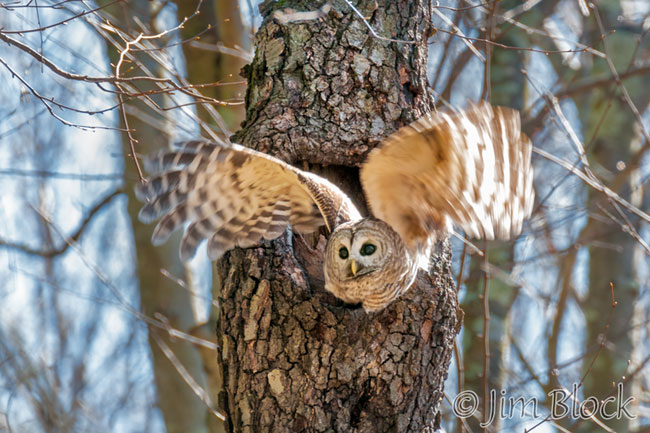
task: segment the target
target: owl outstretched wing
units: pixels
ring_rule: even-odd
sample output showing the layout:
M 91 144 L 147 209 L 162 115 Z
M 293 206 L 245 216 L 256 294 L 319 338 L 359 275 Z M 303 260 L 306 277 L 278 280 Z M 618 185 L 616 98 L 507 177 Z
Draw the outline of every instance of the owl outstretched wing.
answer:
M 180 143 L 175 151 L 163 152 L 145 161 L 145 168 L 153 175 L 147 182 L 136 187 L 136 197 L 146 203 L 139 212 L 139 219 L 147 224 L 161 218 L 153 231 L 152 242 L 156 245 L 164 243 L 174 231 L 189 223 L 182 238 L 180 250 L 181 260 L 192 258 L 202 240 L 208 239 L 208 255 L 214 261 L 234 246 L 247 247 L 256 245 L 262 238 L 272 240 L 281 235 L 289 224 L 298 232 L 312 232 L 325 224 L 330 231 L 339 223 L 360 217 L 358 211 L 342 191 L 324 178 L 295 168 L 278 159 L 238 145 L 199 141 Z
M 534 198 L 530 140 L 521 132 L 520 117 L 516 110 L 482 103 L 456 113 L 432 113 L 399 130 L 374 149 L 361 169 L 361 180 L 368 203 L 374 215 L 391 225 L 410 247 L 426 242 L 434 232 L 447 229 L 450 222 L 456 223 L 470 237 L 490 239 L 507 239 L 520 233 L 524 219 L 531 214 Z

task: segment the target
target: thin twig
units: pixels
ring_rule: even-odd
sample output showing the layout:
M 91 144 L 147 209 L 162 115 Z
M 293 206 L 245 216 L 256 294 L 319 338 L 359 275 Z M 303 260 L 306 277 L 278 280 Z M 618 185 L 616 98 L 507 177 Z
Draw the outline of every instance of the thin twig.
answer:
M 508 45 L 489 40 L 482 38 L 475 38 L 459 34 L 456 32 L 438 28 L 437 31 L 465 39 L 472 42 L 480 42 L 498 47 L 503 49 L 519 51 L 536 52 L 546 54 L 578 53 L 584 52 L 588 52 L 593 49 L 592 45 L 585 46 L 584 48 L 565 50 L 546 50 L 534 48 Z M 595 45 L 601 41 L 596 41 L 593 45 Z
M 483 368 L 482 373 L 483 395 L 483 431 L 487 431 L 487 416 L 489 411 L 487 407 L 489 400 L 489 386 L 488 379 L 490 360 L 489 333 L 490 314 L 489 305 L 489 296 L 488 287 L 489 278 L 487 269 L 488 259 L 487 242 L 484 242 L 483 249 L 484 250 L 483 261 L 484 266 L 483 277 L 482 303 L 483 307 Z
M 33 207 L 34 211 L 38 213 L 43 220 L 73 249 L 84 264 L 89 270 L 95 274 L 99 281 L 109 288 L 119 302 L 120 307 L 138 319 L 149 325 L 165 331 L 172 337 L 186 340 L 192 344 L 212 350 L 216 350 L 219 346 L 213 342 L 196 337 L 185 332 L 174 328 L 170 326 L 167 320 L 163 321 L 151 318 L 132 306 L 127 299 L 99 267 L 82 251 L 77 242 L 66 236 L 58 225 L 53 222 L 50 217 L 38 208 Z M 158 313 L 157 318 L 163 318 L 165 317 Z
M 348 0 L 344 0 L 344 1 L 362 21 L 367 28 L 368 28 L 374 38 L 381 40 L 391 42 L 407 44 L 416 44 L 419 42 L 414 41 L 410 41 L 390 38 L 379 35 L 373 28 L 367 20 L 355 6 Z
M 95 215 L 106 205 L 112 201 L 112 199 L 125 192 L 121 189 L 117 189 L 105 197 L 93 206 L 88 212 L 86 216 L 79 226 L 67 239 L 73 242 L 77 242 Z M 48 250 L 42 250 L 30 247 L 26 245 L 9 242 L 0 239 L 0 246 L 19 250 L 27 254 L 40 256 L 46 258 L 51 258 L 63 254 L 68 250 L 70 243 L 66 242 L 62 245 L 60 247 Z
M 599 340 L 599 346 L 591 360 L 586 371 L 581 378 L 580 382 L 575 386 L 574 390 L 570 393 L 567 392 L 569 398 L 575 398 L 574 392 L 581 388 L 586 378 L 590 373 L 593 366 L 600 353 L 605 345 L 613 316 L 614 311 L 617 306 L 617 302 L 615 298 L 614 289 L 614 285 L 610 281 L 611 303 L 611 307 L 608 319 L 606 323 L 604 332 Z M 540 421 L 526 432 L 530 432 L 551 419 L 552 414 L 548 414 L 544 419 Z
M 167 78 L 158 78 L 150 76 L 140 76 L 123 78 L 114 76 L 98 77 L 71 73 L 63 70 L 51 61 L 27 45 L 20 42 L 15 39 L 5 35 L 0 30 L 0 40 L 16 47 L 33 57 L 61 77 L 72 80 L 83 81 L 94 83 L 113 83 L 126 82 L 149 81 L 173 84 L 171 80 Z
M 4 30 L 0 29 L 0 35 L 5 34 L 18 34 L 22 35 L 24 34 L 38 32 L 42 34 L 43 31 L 48 29 L 53 28 L 60 26 L 65 25 L 76 19 L 80 18 L 111 6 L 114 4 L 122 2 L 124 0 L 115 0 L 108 3 L 100 6 L 91 10 L 85 10 L 81 12 L 63 20 L 49 25 L 44 26 L 40 26 L 40 24 L 38 28 L 31 29 L 11 30 Z M 38 12 L 38 7 L 36 7 L 37 13 L 37 17 L 39 17 Z
M 69 126 L 83 130 L 92 130 L 96 129 L 109 130 L 120 130 L 119 128 L 113 127 L 90 125 L 84 125 L 70 122 L 64 119 L 55 113 L 50 105 L 50 99 L 46 98 L 41 95 L 24 79 L 13 69 L 6 63 L 2 57 L 0 57 L 0 63 L 17 79 L 43 104 L 52 117 L 53 117 L 64 125 Z M 55 102 L 54 102 L 52 98 L 51 102 L 60 107 L 65 108 L 79 112 L 83 112 L 83 111 L 71 108 Z M 84 112 L 87 114 L 93 114 L 93 112 Z
M 437 30 L 450 35 L 451 36 L 457 36 L 461 38 L 461 40 L 469 49 L 482 63 L 486 63 L 486 58 L 473 44 L 470 38 L 466 37 L 460 28 L 450 20 L 446 16 L 436 9 L 432 11 L 437 15 L 448 25 L 453 29 L 453 32 L 444 30 L 438 28 Z
M 199 385 L 176 356 L 169 346 L 165 343 L 157 333 L 151 332 L 150 334 L 163 353 L 172 364 L 181 377 L 195 394 L 205 405 L 212 415 L 223 421 L 226 421 L 226 416 L 216 408 L 214 406 L 209 395 L 204 388 Z
M 650 215 L 627 201 L 600 182 L 593 179 L 577 168 L 573 167 L 571 164 L 552 154 L 542 149 L 533 146 L 533 151 L 543 157 L 559 165 L 568 170 L 596 190 L 603 193 L 621 205 L 647 222 L 650 222 Z

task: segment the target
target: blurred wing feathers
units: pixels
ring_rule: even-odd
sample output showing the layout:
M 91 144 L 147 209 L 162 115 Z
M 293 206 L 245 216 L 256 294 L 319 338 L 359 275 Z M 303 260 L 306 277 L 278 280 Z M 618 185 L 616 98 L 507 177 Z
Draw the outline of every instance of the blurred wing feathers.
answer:
M 178 151 L 162 153 L 146 161 L 145 166 L 149 172 L 155 173 L 146 183 L 136 186 L 136 196 L 145 203 L 139 214 L 140 220 L 147 223 L 160 219 L 153 232 L 152 241 L 156 245 L 164 243 L 174 231 L 189 222 L 181 242 L 181 258 L 185 260 L 193 256 L 198 246 L 203 240 L 208 239 L 208 254 L 214 261 L 234 246 L 247 247 L 256 245 L 263 238 L 269 240 L 279 237 L 290 223 L 299 232 L 310 232 L 325 224 L 330 228 L 350 217 L 356 217 L 358 213 L 349 200 L 339 189 L 323 178 L 299 170 L 273 157 L 236 145 L 223 145 L 207 142 L 194 141 L 182 144 Z
M 523 221 L 532 211 L 534 196 L 532 184 L 531 141 L 521 132 L 519 113 L 515 110 L 482 103 L 459 113 L 433 113 L 401 129 L 386 139 L 379 148 L 373 150 L 361 170 L 361 180 L 370 207 L 374 215 L 390 224 L 410 246 L 427 240 L 435 231 L 448 229 L 449 222 L 453 222 L 465 231 L 468 236 L 489 239 L 507 239 L 521 232 Z

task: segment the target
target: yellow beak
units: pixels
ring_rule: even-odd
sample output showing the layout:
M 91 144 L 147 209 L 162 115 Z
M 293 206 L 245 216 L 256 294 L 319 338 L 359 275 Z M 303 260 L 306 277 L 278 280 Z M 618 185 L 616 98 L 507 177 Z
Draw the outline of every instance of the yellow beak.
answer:
M 355 276 L 356 276 L 358 270 L 357 263 L 354 259 L 351 259 L 351 266 L 350 264 L 351 271 L 354 277 Z

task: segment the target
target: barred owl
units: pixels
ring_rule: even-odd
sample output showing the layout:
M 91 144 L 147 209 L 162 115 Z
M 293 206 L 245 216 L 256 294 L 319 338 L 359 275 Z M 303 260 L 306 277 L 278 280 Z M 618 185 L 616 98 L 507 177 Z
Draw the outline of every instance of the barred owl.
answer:
M 137 185 L 136 196 L 145 203 L 138 216 L 145 224 L 161 218 L 153 231 L 152 242 L 157 245 L 166 241 L 172 233 L 187 223 L 179 251 L 183 261 L 193 256 L 199 244 L 206 239 L 209 258 L 215 260 L 234 247 L 249 247 L 279 237 L 289 225 L 297 232 L 313 232 L 324 225 L 330 233 L 324 255 L 325 288 L 347 303 L 360 303 L 367 312 L 382 309 L 407 290 L 415 279 L 419 264 L 426 262 L 435 241 L 449 232 L 454 224 L 472 238 L 507 239 L 521 231 L 523 220 L 530 215 L 534 199 L 530 141 L 520 130 L 520 120 L 518 111 L 482 103 L 456 113 L 432 113 L 397 131 L 371 152 L 360 170 L 360 179 L 372 217 L 362 217 L 349 198 L 336 186 L 322 177 L 296 168 L 274 157 L 237 145 L 195 141 L 181 144 L 176 151 L 159 154 L 145 162 L 147 170 L 153 174 L 146 184 Z

